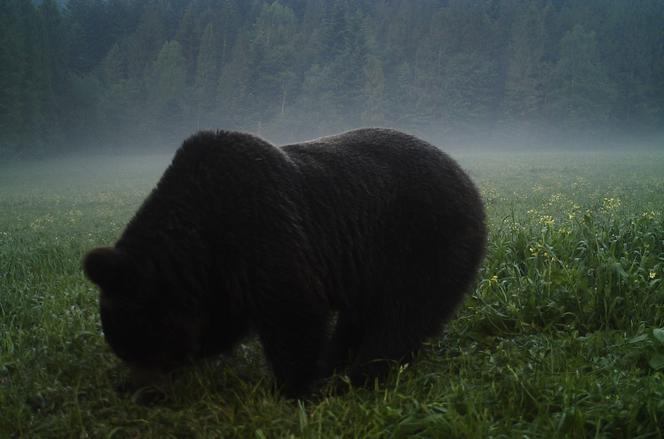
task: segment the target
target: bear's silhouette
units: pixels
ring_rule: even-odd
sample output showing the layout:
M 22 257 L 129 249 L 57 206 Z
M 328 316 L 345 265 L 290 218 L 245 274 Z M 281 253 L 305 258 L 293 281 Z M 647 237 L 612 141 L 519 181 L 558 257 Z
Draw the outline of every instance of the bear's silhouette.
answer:
M 390 360 L 407 361 L 427 337 L 437 334 L 469 289 L 484 254 L 486 235 L 482 202 L 472 181 L 451 158 L 430 143 L 391 129 L 362 129 L 278 148 L 252 135 L 234 132 L 201 132 L 186 140 L 156 186 L 113 247 L 93 249 L 84 260 L 86 276 L 100 287 L 101 318 L 105 337 L 116 354 L 131 365 L 146 368 L 168 368 L 187 359 L 227 352 L 248 333 L 257 332 L 277 382 L 288 396 L 299 396 L 309 391 L 314 380 L 347 369 L 352 382 L 361 384 L 386 374 Z

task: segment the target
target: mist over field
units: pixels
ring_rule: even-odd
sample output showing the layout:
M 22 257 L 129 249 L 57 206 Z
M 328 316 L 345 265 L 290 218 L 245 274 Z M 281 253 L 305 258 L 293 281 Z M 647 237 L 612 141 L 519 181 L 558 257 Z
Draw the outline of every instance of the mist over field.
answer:
M 276 143 L 299 141 L 362 126 L 389 126 L 411 132 L 446 148 L 521 149 L 563 148 L 567 149 L 655 147 L 663 143 L 664 111 L 664 42 L 661 24 L 664 20 L 664 3 L 660 0 L 509 0 L 497 1 L 427 0 L 414 2 L 406 0 L 289 0 L 271 1 L 207 0 L 185 1 L 91 0 L 53 1 L 6 0 L 0 10 L 0 158 L 47 156 L 76 152 L 134 152 L 144 149 L 173 151 L 185 137 L 200 129 L 231 129 L 257 133 Z
M 661 0 L 0 0 L 0 437 L 358 437 L 362 438 L 605 437 L 644 438 L 664 437 L 664 5 Z M 467 299 L 439 334 L 429 339 L 413 363 L 395 366 L 387 379 L 365 389 L 350 386 L 346 377 L 325 384 L 308 400 L 288 400 L 277 392 L 258 340 L 249 337 L 229 355 L 194 363 L 151 386 L 132 388 L 128 368 L 106 344 L 100 320 L 98 289 L 82 275 L 81 258 L 94 247 L 113 245 L 158 181 L 184 139 L 201 129 L 247 130 L 279 146 L 365 126 L 393 127 L 414 134 L 450 153 L 477 185 L 486 207 L 489 242 L 485 259 Z

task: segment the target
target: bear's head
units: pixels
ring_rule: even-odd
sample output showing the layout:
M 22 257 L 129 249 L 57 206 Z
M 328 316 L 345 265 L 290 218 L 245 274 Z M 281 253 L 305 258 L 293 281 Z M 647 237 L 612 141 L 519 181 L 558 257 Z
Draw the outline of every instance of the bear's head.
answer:
M 83 263 L 85 275 L 100 288 L 100 313 L 104 336 L 114 352 L 134 369 L 153 369 L 168 370 L 197 355 L 200 349 L 201 339 L 206 320 L 206 314 L 185 301 L 182 291 L 174 291 L 176 287 L 169 277 L 147 260 L 139 262 L 126 252 L 116 248 L 102 247 L 90 251 L 86 256 Z

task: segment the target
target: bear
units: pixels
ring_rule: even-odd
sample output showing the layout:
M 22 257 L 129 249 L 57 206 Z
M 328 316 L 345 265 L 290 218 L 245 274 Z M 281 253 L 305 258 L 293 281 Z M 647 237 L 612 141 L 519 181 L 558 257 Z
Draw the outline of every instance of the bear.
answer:
M 457 163 L 438 148 L 412 135 L 388 128 L 366 128 L 279 147 L 251 134 L 228 131 L 202 131 L 186 139 L 156 185 L 113 246 L 93 249 L 83 258 L 85 276 L 100 288 L 100 315 L 104 336 L 114 353 L 135 370 L 171 370 L 193 359 L 227 353 L 247 335 L 257 334 L 277 385 L 287 397 L 299 397 L 311 392 L 315 384 L 337 372 L 347 371 L 352 384 L 360 386 L 386 376 L 392 363 L 410 361 L 425 340 L 438 333 L 469 291 L 484 256 L 487 238 L 484 208 L 478 189 Z

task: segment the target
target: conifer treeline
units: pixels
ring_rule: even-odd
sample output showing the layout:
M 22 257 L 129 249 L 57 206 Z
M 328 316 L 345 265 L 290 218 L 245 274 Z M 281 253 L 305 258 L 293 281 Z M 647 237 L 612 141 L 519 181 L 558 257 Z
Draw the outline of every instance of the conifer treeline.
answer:
M 664 124 L 664 0 L 78 0 L 60 1 L 0 0 L 0 156 L 51 153 L 78 148 L 101 148 L 162 143 L 172 149 L 186 135 L 200 128 L 241 129 L 260 133 L 274 140 L 302 139 L 360 125 L 390 125 L 429 135 L 453 139 L 474 134 L 508 138 L 516 133 L 614 134 L 617 130 L 639 133 L 654 132 Z

